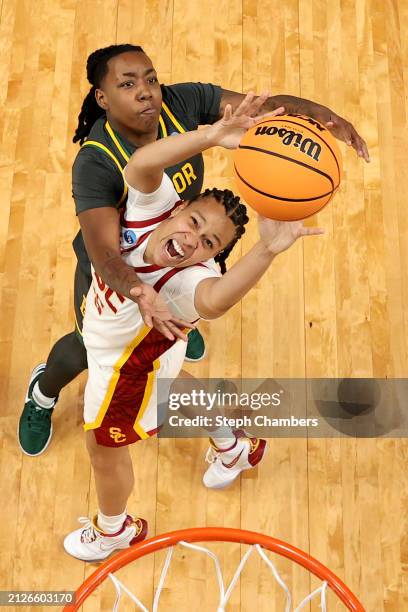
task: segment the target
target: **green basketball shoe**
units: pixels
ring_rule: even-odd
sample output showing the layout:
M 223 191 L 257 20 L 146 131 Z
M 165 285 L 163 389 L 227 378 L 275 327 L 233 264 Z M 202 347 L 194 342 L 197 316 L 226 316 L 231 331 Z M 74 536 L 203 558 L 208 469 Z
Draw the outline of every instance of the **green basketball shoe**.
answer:
M 202 360 L 205 356 L 206 352 L 205 347 L 204 340 L 198 329 L 193 329 L 188 335 L 188 342 L 185 359 L 187 361 L 193 362 Z
M 50 442 L 52 435 L 52 425 L 51 418 L 54 407 L 47 409 L 40 406 L 36 403 L 32 397 L 32 393 L 34 386 L 44 371 L 47 364 L 43 363 L 37 366 L 32 372 L 28 388 L 23 411 L 20 418 L 18 429 L 18 439 L 21 450 L 27 455 L 32 456 L 37 456 L 44 452 Z

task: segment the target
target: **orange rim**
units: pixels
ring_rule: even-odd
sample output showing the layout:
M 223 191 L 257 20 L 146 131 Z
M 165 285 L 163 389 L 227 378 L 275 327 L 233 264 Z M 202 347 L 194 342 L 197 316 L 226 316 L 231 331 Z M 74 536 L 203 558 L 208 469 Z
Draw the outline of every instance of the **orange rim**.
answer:
M 124 566 L 139 558 L 165 548 L 172 547 L 182 540 L 191 543 L 196 542 L 215 541 L 234 542 L 251 545 L 258 544 L 264 548 L 289 559 L 304 567 L 320 579 L 327 582 L 330 587 L 350 611 L 357 612 L 365 612 L 365 608 L 345 584 L 332 572 L 317 560 L 305 552 L 285 542 L 269 536 L 246 530 L 218 527 L 207 527 L 205 528 L 193 528 L 171 532 L 156 536 L 125 549 L 106 561 L 86 579 L 82 585 L 75 592 L 75 602 L 64 607 L 64 612 L 72 612 L 78 610 L 85 600 L 107 577 L 109 573 L 114 573 Z

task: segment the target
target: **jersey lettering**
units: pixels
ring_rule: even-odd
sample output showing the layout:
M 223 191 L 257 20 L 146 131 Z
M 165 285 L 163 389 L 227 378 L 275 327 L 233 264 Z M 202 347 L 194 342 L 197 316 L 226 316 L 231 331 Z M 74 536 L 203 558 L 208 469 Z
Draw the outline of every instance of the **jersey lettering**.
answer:
M 94 300 L 95 306 L 97 310 L 99 315 L 101 315 L 104 308 L 104 305 L 100 297 L 94 288 L 94 296 L 95 294 Z
M 194 180 L 197 180 L 197 177 L 191 164 L 188 162 L 183 165 L 180 171 L 174 174 L 172 178 L 173 184 L 178 194 L 179 194 L 185 191 L 187 187 L 191 185 Z
M 117 308 L 111 303 L 110 299 L 112 295 L 116 295 L 120 303 L 124 303 L 125 299 L 122 295 L 116 292 L 109 288 L 108 287 L 105 293 L 105 300 L 110 309 L 116 314 L 117 312 Z
M 186 182 L 181 172 L 178 172 L 174 174 L 172 178 L 173 184 L 178 194 L 181 194 L 186 188 L 187 187 Z
M 81 304 L 80 309 L 83 318 L 85 316 L 86 302 L 86 295 L 83 295 Z
M 102 291 L 104 291 L 106 287 L 106 285 L 105 283 L 97 273 L 95 271 L 95 278 L 97 282 L 98 288 Z
M 109 288 L 106 284 L 95 271 L 94 274 L 99 290 L 104 293 L 104 298 L 106 303 L 111 310 L 116 314 L 117 313 L 117 309 L 110 299 L 114 294 L 121 304 L 126 300 L 121 294 Z M 95 293 L 95 304 L 100 315 L 102 313 L 103 305 L 99 296 Z
M 187 185 L 191 185 L 193 181 L 197 179 L 197 177 L 194 172 L 193 166 L 188 162 L 181 169 L 187 181 Z

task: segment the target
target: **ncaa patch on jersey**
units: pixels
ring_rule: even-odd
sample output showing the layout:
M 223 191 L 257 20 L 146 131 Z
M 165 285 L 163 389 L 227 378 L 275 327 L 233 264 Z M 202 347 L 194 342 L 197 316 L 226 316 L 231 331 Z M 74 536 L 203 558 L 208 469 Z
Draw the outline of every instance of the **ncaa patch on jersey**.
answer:
M 136 233 L 131 230 L 126 230 L 124 231 L 123 232 L 123 238 L 125 242 L 129 245 L 132 245 L 136 243 Z

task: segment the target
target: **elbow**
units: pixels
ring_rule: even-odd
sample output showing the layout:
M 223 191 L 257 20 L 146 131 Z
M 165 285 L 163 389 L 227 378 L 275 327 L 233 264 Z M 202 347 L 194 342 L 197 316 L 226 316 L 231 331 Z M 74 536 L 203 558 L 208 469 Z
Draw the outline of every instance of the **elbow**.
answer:
M 201 319 L 209 321 L 214 320 L 221 317 L 224 313 L 222 312 L 213 312 L 209 313 L 200 314 Z
M 200 317 L 205 320 L 213 320 L 219 318 L 225 314 L 228 310 L 228 308 L 217 307 L 216 305 L 207 305 L 203 308 L 197 311 Z
M 202 281 L 197 288 L 194 301 L 196 310 L 200 317 L 205 320 L 217 319 L 225 314 L 230 306 L 225 300 L 225 296 L 220 295 L 218 288 L 220 280 L 212 278 Z

